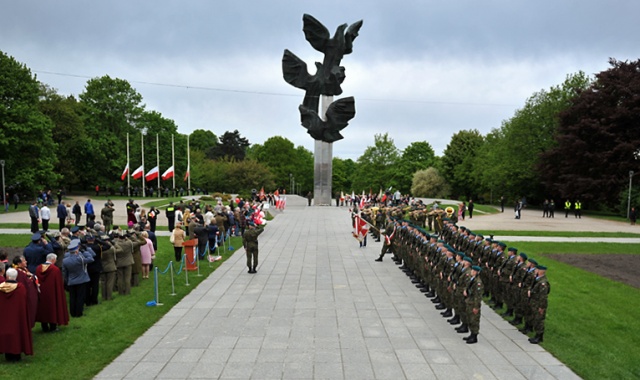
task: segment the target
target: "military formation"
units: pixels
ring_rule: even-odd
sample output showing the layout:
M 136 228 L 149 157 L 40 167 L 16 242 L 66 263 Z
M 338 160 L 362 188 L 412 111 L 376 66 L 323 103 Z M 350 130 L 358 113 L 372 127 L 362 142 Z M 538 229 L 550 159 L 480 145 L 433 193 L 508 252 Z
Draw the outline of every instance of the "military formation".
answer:
M 402 207 L 365 207 L 362 212 L 372 224 L 371 233 L 383 243 L 381 253 L 375 261 L 381 262 L 386 254 L 390 253 L 394 262 L 407 274 L 418 289 L 434 303 L 435 307 L 450 324 L 456 326 L 455 331 L 462 334 L 470 333 L 463 338 L 468 344 L 477 343 L 480 325 L 481 307 L 484 301 L 498 312 L 503 310 L 502 317 L 513 317 L 510 323 L 515 326 L 523 325 L 519 331 L 525 334 L 535 333 L 528 341 L 535 344 L 543 341 L 547 302 L 550 286 L 546 276 L 547 268 L 516 248 L 458 225 L 453 210 L 441 210 L 437 204 L 427 207 L 418 201 L 411 206 Z

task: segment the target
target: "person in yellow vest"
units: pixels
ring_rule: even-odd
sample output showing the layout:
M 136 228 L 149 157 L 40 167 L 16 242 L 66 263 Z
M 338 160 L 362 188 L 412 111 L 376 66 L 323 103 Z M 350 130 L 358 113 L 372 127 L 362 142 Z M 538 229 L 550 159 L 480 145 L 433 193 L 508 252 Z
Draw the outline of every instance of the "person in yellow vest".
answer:
M 581 218 L 581 204 L 580 200 L 576 200 L 574 204 L 575 216 L 577 218 Z
M 571 202 L 568 198 L 565 202 L 564 206 L 565 214 L 565 218 L 568 218 L 568 215 L 571 209 Z

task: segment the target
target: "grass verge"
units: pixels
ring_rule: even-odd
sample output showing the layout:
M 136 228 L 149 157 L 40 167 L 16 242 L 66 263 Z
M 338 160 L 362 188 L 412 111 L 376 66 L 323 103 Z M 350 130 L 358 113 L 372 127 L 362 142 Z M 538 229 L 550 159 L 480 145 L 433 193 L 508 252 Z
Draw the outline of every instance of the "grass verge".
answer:
M 493 234 L 497 239 L 501 236 L 533 236 L 556 237 L 640 237 L 640 233 L 618 232 L 605 232 L 583 231 L 530 231 L 500 230 L 494 230 L 490 231 L 486 230 L 474 230 L 474 232 L 481 233 L 486 237 Z
M 212 273 L 221 263 L 232 255 L 235 251 L 227 251 L 221 254 L 224 259 L 212 264 L 202 260 L 200 269 L 201 277 L 197 277 L 195 272 L 189 272 L 189 287 L 185 283 L 185 272 L 175 276 L 175 296 L 171 296 L 171 280 L 168 273 L 159 277 L 159 293 L 162 306 L 148 307 L 146 303 L 154 299 L 153 278 L 141 281 L 141 285 L 132 289 L 131 295 L 125 296 L 115 295 L 113 301 L 107 301 L 85 309 L 85 315 L 80 318 L 72 318 L 68 326 L 61 327 L 61 332 L 54 334 L 43 334 L 38 324 L 33 330 L 34 356 L 24 357 L 22 363 L 10 364 L 0 358 L 0 377 L 10 379 L 42 378 L 53 379 L 85 379 L 92 378 L 119 355 L 185 296 Z M 158 242 L 158 253 L 154 264 L 163 272 L 174 255 L 168 237 L 159 237 Z M 0 235 L 1 245 L 22 247 L 26 245 L 24 235 Z M 241 238 L 232 238 L 231 245 L 235 247 L 242 247 Z
M 640 355 L 640 348 L 637 344 L 637 336 L 640 336 L 640 325 L 636 323 L 636 317 L 640 309 L 640 290 L 598 275 L 546 257 L 547 254 L 558 253 L 599 254 L 621 253 L 640 254 L 640 244 L 574 243 L 558 243 L 518 242 L 516 246 L 549 267 L 547 273 L 551 286 L 543 347 L 584 379 L 621 379 L 640 378 L 640 364 L 637 359 Z

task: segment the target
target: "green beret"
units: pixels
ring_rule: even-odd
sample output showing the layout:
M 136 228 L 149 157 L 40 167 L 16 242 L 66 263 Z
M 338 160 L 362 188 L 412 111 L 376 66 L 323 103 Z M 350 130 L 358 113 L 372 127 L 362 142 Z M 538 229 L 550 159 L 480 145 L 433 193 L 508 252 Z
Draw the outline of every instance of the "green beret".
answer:
M 530 257 L 529 262 L 532 263 L 537 266 L 538 264 L 537 260 L 533 258 L 531 258 Z
M 486 238 L 484 239 L 490 243 L 491 243 L 494 241 L 490 238 Z
M 500 247 L 505 248 L 506 246 L 506 244 L 502 242 L 499 242 L 497 243 Z
M 547 267 L 543 265 L 537 265 L 536 269 L 541 270 L 547 270 Z
M 477 236 L 483 239 L 484 239 L 484 235 L 482 234 L 477 234 Z
M 465 256 L 463 260 L 467 261 L 471 263 L 472 263 L 472 258 L 468 256 Z
M 522 252 L 518 255 L 521 257 L 526 261 L 528 258 L 527 254 L 523 252 Z
M 483 269 L 479 266 L 472 266 L 472 269 L 478 272 L 479 272 Z
M 475 236 L 476 234 L 472 231 L 468 230 L 470 231 L 468 231 L 470 236 L 472 235 Z
M 460 226 L 459 229 L 464 230 L 462 231 L 466 230 L 466 227 L 462 226 Z
M 508 250 L 510 252 L 512 252 L 517 253 L 518 251 L 518 249 L 513 247 L 509 247 Z
M 432 234 L 434 235 L 430 235 L 430 238 L 437 239 L 440 237 L 436 234 Z
M 456 254 L 457 256 L 464 257 L 465 255 L 465 253 L 461 251 L 457 251 Z
M 438 238 L 437 243 L 443 243 L 445 242 L 441 239 L 439 239 Z

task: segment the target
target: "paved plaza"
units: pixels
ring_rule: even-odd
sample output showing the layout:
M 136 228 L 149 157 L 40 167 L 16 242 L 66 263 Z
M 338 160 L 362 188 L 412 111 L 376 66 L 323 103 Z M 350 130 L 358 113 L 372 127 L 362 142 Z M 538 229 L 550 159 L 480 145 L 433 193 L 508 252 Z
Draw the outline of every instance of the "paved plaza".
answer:
M 479 343 L 468 346 L 453 328 L 390 259 L 374 262 L 382 247 L 370 238 L 366 248 L 360 248 L 351 234 L 351 221 L 347 207 L 306 207 L 306 198 L 288 197 L 287 209 L 272 221 L 260 238 L 260 262 L 257 274 L 247 274 L 243 248 L 239 250 L 98 375 L 99 379 L 488 379 L 578 379 L 576 375 L 541 347 L 529 343 L 526 337 L 487 307 L 483 306 Z

